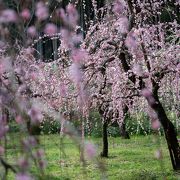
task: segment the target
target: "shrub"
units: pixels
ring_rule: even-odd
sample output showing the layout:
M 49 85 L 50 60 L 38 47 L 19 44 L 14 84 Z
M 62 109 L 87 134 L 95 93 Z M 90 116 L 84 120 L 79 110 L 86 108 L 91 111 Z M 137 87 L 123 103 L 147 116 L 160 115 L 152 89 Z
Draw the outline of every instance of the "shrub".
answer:
M 97 111 L 91 111 L 89 117 L 89 124 L 87 125 L 85 131 L 87 136 L 88 134 L 91 135 L 93 137 L 101 137 L 102 135 L 102 123 L 100 115 Z
M 14 120 L 10 120 L 9 127 L 9 132 L 14 133 L 16 133 L 20 131 L 20 127 Z
M 119 137 L 120 135 L 120 130 L 119 126 L 109 126 L 108 129 L 108 135 L 112 137 Z
M 60 126 L 61 128 L 60 124 L 61 123 L 57 121 L 57 120 L 46 116 L 43 120 L 40 127 L 42 135 L 43 134 L 52 134 L 59 133 L 60 131 Z

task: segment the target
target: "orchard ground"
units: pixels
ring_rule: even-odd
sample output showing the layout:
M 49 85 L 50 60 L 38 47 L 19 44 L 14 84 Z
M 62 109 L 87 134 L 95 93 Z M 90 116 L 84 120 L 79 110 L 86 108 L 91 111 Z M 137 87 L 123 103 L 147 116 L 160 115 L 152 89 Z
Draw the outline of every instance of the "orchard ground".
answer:
M 98 157 L 99 160 L 105 165 L 107 176 L 109 180 L 157 180 L 162 179 L 173 180 L 180 179 L 180 174 L 174 173 L 172 169 L 171 164 L 169 157 L 167 146 L 163 136 L 151 135 L 147 136 L 134 136 L 129 140 L 125 140 L 118 137 L 114 138 L 109 138 L 109 158 L 107 159 L 102 158 Z M 86 163 L 86 167 L 83 167 L 79 160 L 79 151 L 77 147 L 72 140 L 67 137 L 63 139 L 63 143 L 61 143 L 59 135 L 43 135 L 39 137 L 41 142 L 45 150 L 46 158 L 48 162 L 45 177 L 38 179 L 65 180 L 89 180 L 93 179 L 96 180 L 101 179 L 101 174 L 95 163 L 88 161 Z M 7 144 L 8 148 L 6 154 L 8 161 L 16 163 L 13 159 L 17 158 L 17 156 L 21 156 L 18 143 L 16 141 L 18 134 L 12 134 L 8 137 L 11 138 L 11 144 Z M 97 146 L 98 154 L 100 154 L 102 138 L 86 138 L 89 140 L 94 142 Z M 158 160 L 155 156 L 156 153 L 159 148 L 162 150 L 163 158 Z M 12 174 L 10 173 L 8 179 L 14 179 Z M 37 173 L 35 169 L 31 168 L 33 173 Z

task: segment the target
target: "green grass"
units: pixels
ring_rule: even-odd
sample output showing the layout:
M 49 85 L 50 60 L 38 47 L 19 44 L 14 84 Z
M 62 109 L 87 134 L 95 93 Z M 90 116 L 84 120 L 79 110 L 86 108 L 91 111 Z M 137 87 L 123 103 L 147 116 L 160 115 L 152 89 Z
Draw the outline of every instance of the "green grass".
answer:
M 104 165 L 106 170 L 104 174 L 106 173 L 109 180 L 159 180 L 163 179 L 172 180 L 180 179 L 179 175 L 173 172 L 168 152 L 166 143 L 163 137 L 158 137 L 158 141 L 154 142 L 155 136 L 141 136 L 135 137 L 135 136 L 128 140 L 123 140 L 119 138 L 109 138 L 109 158 L 107 159 L 98 157 L 98 162 Z M 55 180 L 97 180 L 102 178 L 102 174 L 95 161 L 87 161 L 85 167 L 83 167 L 79 160 L 79 151 L 76 145 L 69 138 L 65 138 L 63 144 L 60 143 L 60 139 L 59 135 L 47 135 L 43 136 L 40 136 L 40 141 L 44 148 L 45 148 L 46 158 L 48 162 L 48 165 L 45 172 L 47 177 L 42 179 Z M 9 148 L 7 152 L 7 156 L 8 160 L 14 163 L 14 158 L 20 155 L 15 138 L 15 134 L 10 138 L 12 139 L 11 144 L 7 144 Z M 155 151 L 160 147 L 162 148 L 163 156 L 163 160 L 157 160 L 154 155 Z M 102 138 L 89 138 L 98 146 L 98 155 L 102 147 L 101 146 Z M 13 174 L 10 174 L 9 179 L 14 179 Z M 35 168 L 32 172 L 36 173 Z M 62 149 L 64 150 L 65 154 L 63 154 Z

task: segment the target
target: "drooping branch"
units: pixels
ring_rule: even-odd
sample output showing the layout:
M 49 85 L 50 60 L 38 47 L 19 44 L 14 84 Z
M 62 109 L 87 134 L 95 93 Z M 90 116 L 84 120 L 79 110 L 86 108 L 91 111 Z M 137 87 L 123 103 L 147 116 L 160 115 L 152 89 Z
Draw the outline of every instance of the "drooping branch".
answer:
M 10 170 L 15 173 L 18 171 L 13 167 L 13 166 L 8 163 L 1 157 L 0 156 L 0 161 L 5 170 L 5 174 L 7 175 L 8 174 L 8 170 Z

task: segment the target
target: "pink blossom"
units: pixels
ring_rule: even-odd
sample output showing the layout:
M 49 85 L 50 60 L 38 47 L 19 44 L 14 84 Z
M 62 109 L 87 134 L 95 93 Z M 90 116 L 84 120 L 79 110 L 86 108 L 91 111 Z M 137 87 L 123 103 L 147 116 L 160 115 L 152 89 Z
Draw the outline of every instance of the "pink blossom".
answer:
M 74 83 L 78 84 L 79 83 L 82 81 L 82 77 L 83 75 L 80 69 L 80 65 L 76 63 L 74 63 L 70 66 L 69 70 L 72 80 L 73 78 Z
M 61 29 L 60 33 L 61 31 L 61 35 L 64 41 L 65 38 L 65 40 L 69 40 L 70 36 L 69 38 L 69 34 L 70 34 L 68 30 L 64 29 Z
M 178 63 L 176 68 L 178 72 L 179 70 L 180 72 L 180 63 Z
M 28 169 L 29 165 L 29 163 L 27 159 L 23 157 L 22 157 L 18 160 L 18 164 L 21 170 L 25 170 Z
M 129 50 L 136 50 L 137 49 L 137 45 L 136 34 L 134 32 L 130 32 L 127 37 L 125 41 L 125 44 Z
M 180 116 L 180 112 L 178 112 L 180 111 L 176 112 L 177 117 L 179 118 Z
M 128 28 L 129 22 L 127 18 L 128 17 L 122 17 L 120 18 L 116 21 L 115 26 L 116 28 L 119 32 L 124 34 L 128 32 Z
M 28 144 L 32 146 L 30 147 L 35 147 L 37 144 L 37 139 L 36 141 L 35 137 L 29 137 L 28 142 L 30 143 Z
M 89 159 L 93 159 L 96 155 L 96 148 L 94 144 L 88 142 L 88 143 L 85 144 L 85 149 L 86 155 L 88 158 Z
M 68 20 L 65 12 L 64 9 L 59 9 L 57 12 L 60 17 L 62 20 L 62 21 L 67 22 Z
M 0 76 L 2 76 L 5 71 L 5 68 L 3 64 L 0 64 Z
M 18 173 L 16 176 L 16 180 L 33 180 L 33 178 L 27 174 L 25 173 Z
M 44 150 L 42 149 L 38 149 L 36 153 L 37 157 L 42 158 L 44 155 Z
M 47 19 L 49 15 L 48 9 L 46 5 L 42 2 L 38 2 L 40 3 L 37 3 L 36 7 L 36 11 L 35 14 L 39 21 L 42 21 Z
M 88 57 L 88 55 L 86 51 L 84 50 L 78 49 L 74 49 L 76 50 L 73 50 L 71 55 L 73 62 L 78 63 L 82 63 L 84 59 L 87 59 Z
M 24 150 L 28 151 L 30 147 L 29 141 L 27 139 L 23 139 L 22 142 L 22 146 Z
M 154 156 L 158 159 L 162 159 L 162 151 L 161 150 L 157 150 L 154 155 L 156 155 Z
M 5 9 L 7 10 L 3 10 L 0 16 L 0 22 L 6 23 L 10 23 L 17 22 L 18 16 L 17 18 L 17 14 L 14 10 L 10 9 Z
M 77 25 L 78 17 L 79 19 L 78 13 L 75 7 L 71 4 L 69 4 L 66 8 L 67 14 L 68 12 L 68 24 L 69 24 L 73 27 L 75 27 Z
M 61 37 L 63 41 L 63 46 L 64 44 L 65 48 L 69 48 L 72 47 L 72 43 L 70 39 L 71 37 L 70 32 L 69 31 L 65 29 L 61 29 L 60 34 L 61 32 Z
M 117 15 L 119 15 L 123 13 L 125 8 L 125 2 L 122 0 L 116 0 L 113 6 L 113 12 Z
M 147 100 L 149 105 L 152 107 L 157 103 L 152 93 L 149 89 L 146 88 L 141 91 L 141 95 L 145 97 Z
M 26 8 L 27 9 L 23 9 L 21 13 L 21 17 L 25 20 L 29 20 L 31 16 L 30 10 Z
M 30 26 L 27 30 L 27 34 L 33 38 L 37 36 L 37 31 L 35 26 Z
M 60 86 L 60 94 L 63 98 L 64 97 L 67 95 L 67 89 L 65 84 L 63 83 L 61 83 Z
M 33 107 L 29 110 L 28 114 L 31 118 L 32 123 L 36 124 L 41 122 L 43 117 L 39 109 L 38 109 L 34 107 Z
M 26 85 L 22 85 L 18 87 L 18 88 L 17 94 L 21 95 L 19 94 L 24 94 L 27 90 L 27 86 Z
M 180 5 L 180 0 L 176 0 L 176 5 Z
M 25 72 L 21 69 L 23 68 L 18 67 L 14 69 L 15 73 L 17 73 L 19 75 L 25 75 Z
M 33 54 L 35 50 L 34 48 L 29 47 L 24 50 L 24 51 L 26 55 L 33 55 Z
M 0 139 L 5 136 L 5 135 L 8 131 L 9 130 L 9 126 L 5 125 L 7 126 L 0 127 Z
M 28 151 L 29 149 L 30 148 L 35 147 L 37 144 L 37 142 L 35 138 L 34 137 L 30 137 L 27 139 L 23 139 L 22 144 L 22 145 L 24 149 L 24 150 Z
M 151 97 L 147 98 L 149 105 L 152 107 L 157 103 L 154 98 L 153 96 L 149 96 Z
M 5 42 L 1 41 L 0 42 L 0 49 L 5 50 L 6 46 L 7 46 Z
M 153 129 L 156 130 L 158 130 L 160 128 L 160 124 L 159 120 L 155 119 L 157 120 L 152 120 L 152 124 L 151 124 Z
M 39 167 L 42 169 L 46 169 L 45 168 L 47 164 L 48 163 L 44 160 L 39 160 L 38 163 L 39 163 Z
M 78 92 L 79 90 L 79 96 L 77 98 L 77 102 L 79 106 L 79 107 L 83 109 L 83 107 L 87 106 L 89 101 L 89 97 L 87 93 L 87 90 L 86 92 L 82 83 L 80 85 L 79 83 L 78 89 L 79 87 Z
M 51 36 L 57 33 L 58 31 L 57 26 L 56 25 L 52 23 L 48 23 L 48 25 L 47 23 L 44 30 L 45 34 L 46 34 Z
M 58 13 L 62 20 L 65 24 L 70 26 L 74 28 L 76 27 L 78 21 L 79 15 L 78 17 L 78 13 L 75 7 L 71 4 L 69 4 L 66 8 L 67 16 L 64 10 L 62 9 L 59 10 Z
M 2 69 L 0 70 L 4 70 L 2 71 L 6 72 L 13 70 L 11 69 L 12 67 L 12 63 L 10 58 L 8 57 L 4 58 L 2 58 L 0 62 L 1 66 Z
M 5 150 L 4 147 L 0 146 L 0 156 L 4 154 Z
M 133 71 L 136 75 L 141 76 L 143 75 L 142 67 L 140 65 L 136 64 L 133 66 Z M 146 91 L 148 90 L 143 89 L 145 90 L 144 94 L 146 95 Z
M 18 124 L 21 124 L 23 121 L 22 117 L 19 115 L 18 116 L 17 115 L 15 119 Z
M 78 35 L 74 35 L 71 40 L 73 43 L 74 45 L 75 43 L 75 45 L 80 43 L 83 42 L 83 38 L 82 34 L 76 34 Z
M 146 98 L 150 97 L 151 95 L 152 97 L 152 92 L 148 89 L 146 88 L 141 91 L 142 96 L 144 96 Z
M 45 154 L 43 149 L 38 149 L 37 151 L 33 153 L 33 156 L 38 159 L 38 162 L 41 169 L 44 169 L 45 168 L 47 163 L 43 158 Z
M 36 81 L 38 78 L 38 74 L 34 72 L 30 72 L 32 73 L 29 73 L 29 78 L 34 81 Z
M 36 3 L 36 9 L 38 9 L 45 6 L 44 2 L 42 1 L 40 1 Z
M 0 122 L 0 140 L 3 136 L 4 138 L 4 135 L 8 132 L 9 128 L 9 126 L 7 124 L 7 116 L 5 115 L 1 115 Z

